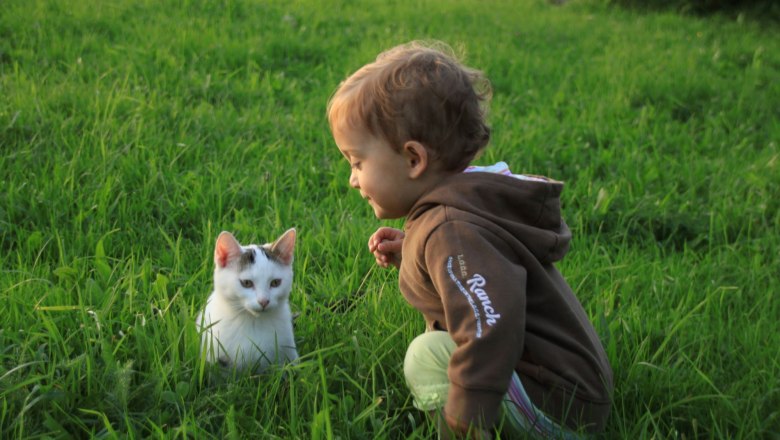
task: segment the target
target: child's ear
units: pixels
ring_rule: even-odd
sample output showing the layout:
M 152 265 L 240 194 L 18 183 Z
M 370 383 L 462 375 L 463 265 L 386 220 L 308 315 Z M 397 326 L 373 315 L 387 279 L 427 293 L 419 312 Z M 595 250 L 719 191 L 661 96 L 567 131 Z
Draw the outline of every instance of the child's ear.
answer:
M 412 179 L 416 179 L 427 169 L 429 162 L 429 158 L 427 150 L 423 144 L 417 141 L 408 141 L 404 144 L 402 153 L 406 161 L 408 167 L 409 177 Z

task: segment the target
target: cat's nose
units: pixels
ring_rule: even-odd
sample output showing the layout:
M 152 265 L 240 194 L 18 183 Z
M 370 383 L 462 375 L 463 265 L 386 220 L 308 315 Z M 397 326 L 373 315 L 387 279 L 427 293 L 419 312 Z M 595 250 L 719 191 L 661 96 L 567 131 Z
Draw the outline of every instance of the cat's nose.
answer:
M 267 299 L 259 299 L 258 302 L 262 308 L 264 310 L 269 304 L 269 300 Z

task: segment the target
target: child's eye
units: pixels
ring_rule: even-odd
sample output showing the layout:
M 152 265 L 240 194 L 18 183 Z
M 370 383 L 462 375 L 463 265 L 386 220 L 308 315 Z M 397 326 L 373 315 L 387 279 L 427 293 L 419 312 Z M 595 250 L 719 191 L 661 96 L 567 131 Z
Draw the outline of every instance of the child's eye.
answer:
M 273 279 L 270 283 L 270 287 L 274 288 L 279 287 L 281 283 L 281 279 Z
M 252 288 L 254 285 L 253 281 L 251 280 L 239 280 L 242 287 L 247 288 Z
M 351 168 L 354 169 L 360 169 L 360 162 L 355 162 L 351 164 Z

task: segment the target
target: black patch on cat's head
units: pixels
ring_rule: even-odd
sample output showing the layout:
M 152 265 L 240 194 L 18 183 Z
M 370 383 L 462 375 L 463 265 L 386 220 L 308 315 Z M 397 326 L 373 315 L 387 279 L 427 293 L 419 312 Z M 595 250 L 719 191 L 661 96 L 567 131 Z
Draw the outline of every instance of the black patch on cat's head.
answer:
M 278 254 L 263 246 L 264 247 L 260 247 L 260 248 L 267 258 L 272 261 L 276 263 L 280 263 L 281 265 L 281 261 L 280 258 Z
M 248 266 L 255 264 L 255 252 L 254 248 L 250 248 L 243 252 L 240 257 L 239 262 L 240 269 L 242 270 Z

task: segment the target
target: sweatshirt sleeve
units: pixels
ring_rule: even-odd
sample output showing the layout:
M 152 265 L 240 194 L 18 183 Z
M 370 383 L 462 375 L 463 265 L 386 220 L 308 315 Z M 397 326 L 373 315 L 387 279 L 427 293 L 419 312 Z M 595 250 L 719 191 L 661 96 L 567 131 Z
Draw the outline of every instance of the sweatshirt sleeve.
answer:
M 512 253 L 501 238 L 484 228 L 467 222 L 451 221 L 442 224 L 431 233 L 425 245 L 425 263 L 433 284 L 442 301 L 447 329 L 456 344 L 448 369 L 450 389 L 444 412 L 449 426 L 457 431 L 463 432 L 472 424 L 483 423 L 486 428 L 495 422 L 503 396 L 507 391 L 514 367 L 523 349 L 526 301 L 526 269 L 512 261 Z

